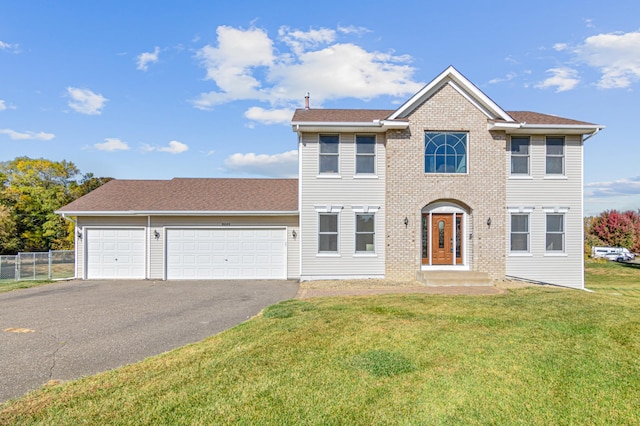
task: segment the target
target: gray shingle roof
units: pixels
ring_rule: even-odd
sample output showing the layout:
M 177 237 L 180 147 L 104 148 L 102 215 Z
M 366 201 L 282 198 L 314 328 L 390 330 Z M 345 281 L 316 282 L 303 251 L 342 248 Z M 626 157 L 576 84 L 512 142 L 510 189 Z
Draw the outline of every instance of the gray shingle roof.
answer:
M 257 179 L 175 178 L 171 180 L 113 180 L 58 210 L 59 213 L 82 212 L 193 212 L 197 211 L 210 212 L 298 212 L 298 179 Z
M 395 110 L 343 109 L 297 109 L 294 114 L 291 122 L 371 122 L 375 120 L 383 120 L 390 116 Z M 529 124 L 551 125 L 594 125 L 590 123 L 552 115 L 526 111 L 506 111 L 516 122 L 525 122 Z

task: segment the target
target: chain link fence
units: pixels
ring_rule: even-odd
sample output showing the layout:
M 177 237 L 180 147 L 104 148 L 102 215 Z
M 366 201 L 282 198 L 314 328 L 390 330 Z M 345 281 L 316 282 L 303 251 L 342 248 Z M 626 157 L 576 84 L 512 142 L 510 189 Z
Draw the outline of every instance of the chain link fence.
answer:
M 19 253 L 16 255 L 0 255 L 0 281 L 41 280 L 46 280 L 72 278 L 75 276 L 75 255 L 73 250 L 62 250 L 58 251 L 27 253 Z

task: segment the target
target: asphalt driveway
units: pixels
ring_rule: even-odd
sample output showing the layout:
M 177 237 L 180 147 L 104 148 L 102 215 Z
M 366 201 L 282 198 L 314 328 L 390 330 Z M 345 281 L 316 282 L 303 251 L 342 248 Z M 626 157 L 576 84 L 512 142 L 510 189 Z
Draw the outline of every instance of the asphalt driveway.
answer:
M 294 281 L 71 281 L 0 293 L 0 402 L 22 395 L 52 380 L 69 380 L 122 366 L 199 340 L 227 329 L 250 318 L 267 306 L 283 300 L 294 298 L 298 289 L 298 283 Z

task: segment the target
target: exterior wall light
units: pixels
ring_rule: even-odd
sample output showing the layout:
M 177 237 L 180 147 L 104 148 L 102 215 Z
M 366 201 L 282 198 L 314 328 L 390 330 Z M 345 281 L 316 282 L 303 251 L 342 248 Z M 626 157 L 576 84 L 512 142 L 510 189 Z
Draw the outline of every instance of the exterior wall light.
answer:
M 297 235 L 297 233 L 295 229 L 293 230 L 292 231 L 292 235 L 293 239 L 296 239 Z
M 487 220 L 487 226 L 490 227 L 492 222 L 490 216 Z
M 156 230 L 154 230 L 154 236 L 157 241 L 160 237 L 160 233 Z
M 405 217 L 403 223 L 405 224 L 405 228 L 409 227 L 408 226 L 409 221 L 407 217 Z
M 81 230 L 78 230 L 77 233 L 77 237 L 78 239 L 82 239 L 83 235 Z

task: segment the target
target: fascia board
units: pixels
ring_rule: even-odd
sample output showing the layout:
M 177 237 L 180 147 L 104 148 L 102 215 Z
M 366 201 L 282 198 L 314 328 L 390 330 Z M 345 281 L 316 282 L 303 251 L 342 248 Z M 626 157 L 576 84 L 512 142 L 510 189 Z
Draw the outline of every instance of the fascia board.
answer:
M 299 215 L 299 211 L 55 211 L 54 213 L 66 216 L 72 216 L 76 217 L 81 216 L 284 216 Z
M 604 126 L 598 125 L 551 125 L 537 124 L 515 123 L 493 123 L 488 126 L 489 130 L 503 130 L 508 134 L 549 134 L 553 133 L 560 134 L 590 134 L 604 129 Z
M 401 121 L 379 120 L 381 121 L 365 122 L 292 122 L 292 130 L 295 132 L 366 132 L 383 133 L 389 130 L 396 129 L 405 129 L 409 126 L 409 122 Z
M 509 122 L 515 121 L 509 115 L 471 82 L 454 68 L 450 66 L 405 103 L 389 117 L 390 121 L 406 115 L 431 96 L 445 84 L 449 84 L 469 100 L 486 115 L 491 118 L 500 118 Z

